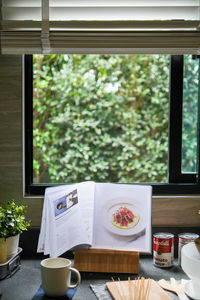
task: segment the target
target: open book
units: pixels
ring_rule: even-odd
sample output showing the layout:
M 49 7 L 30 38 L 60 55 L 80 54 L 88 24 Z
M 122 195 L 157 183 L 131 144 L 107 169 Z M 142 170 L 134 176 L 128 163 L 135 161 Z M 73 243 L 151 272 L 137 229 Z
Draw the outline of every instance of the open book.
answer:
M 76 184 L 58 186 L 45 189 L 45 194 L 40 233 L 37 252 L 44 252 L 45 255 L 49 254 L 52 257 L 56 257 L 71 249 L 78 248 L 89 247 L 101 249 L 109 249 L 137 251 L 147 253 L 151 253 L 151 206 L 152 190 L 151 186 L 123 184 L 105 183 L 97 183 L 89 181 Z

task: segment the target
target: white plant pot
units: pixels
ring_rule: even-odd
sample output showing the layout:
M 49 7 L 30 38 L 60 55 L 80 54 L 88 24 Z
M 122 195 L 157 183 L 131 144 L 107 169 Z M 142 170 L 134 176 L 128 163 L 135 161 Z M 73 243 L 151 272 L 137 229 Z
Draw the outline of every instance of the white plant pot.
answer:
M 9 237 L 8 239 L 7 237 L 7 260 L 8 260 L 12 257 L 17 254 L 19 242 L 19 234 L 17 234 L 17 235 Z

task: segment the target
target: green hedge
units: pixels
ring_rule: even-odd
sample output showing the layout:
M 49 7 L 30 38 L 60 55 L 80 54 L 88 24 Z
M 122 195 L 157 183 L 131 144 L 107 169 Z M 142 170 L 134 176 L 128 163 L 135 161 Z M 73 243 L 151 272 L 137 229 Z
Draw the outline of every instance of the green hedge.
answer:
M 167 182 L 168 148 L 169 64 L 169 56 L 165 55 L 50 55 L 46 56 L 34 55 L 34 62 L 34 182 L 76 182 L 87 180 L 118 182 Z

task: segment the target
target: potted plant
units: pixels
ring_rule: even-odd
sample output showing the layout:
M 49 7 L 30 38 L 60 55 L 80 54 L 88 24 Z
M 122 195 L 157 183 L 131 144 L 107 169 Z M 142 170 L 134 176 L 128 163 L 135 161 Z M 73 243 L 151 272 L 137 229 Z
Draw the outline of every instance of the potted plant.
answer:
M 14 200 L 8 202 L 5 206 L 0 206 L 0 263 L 4 263 L 14 255 L 17 253 L 19 240 L 19 235 L 24 231 L 30 226 L 30 222 L 26 221 L 25 218 L 26 206 L 22 205 L 17 205 Z

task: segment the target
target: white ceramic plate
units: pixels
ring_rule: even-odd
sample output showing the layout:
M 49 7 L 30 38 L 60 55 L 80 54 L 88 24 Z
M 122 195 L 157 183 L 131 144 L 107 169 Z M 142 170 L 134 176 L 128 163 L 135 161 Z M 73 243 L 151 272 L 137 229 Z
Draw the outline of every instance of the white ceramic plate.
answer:
M 195 295 L 194 290 L 192 285 L 192 281 L 190 279 L 189 281 L 185 283 L 184 288 L 185 293 L 191 298 L 195 300 L 200 300 L 200 295 Z
M 145 227 L 144 224 L 143 214 L 142 210 L 138 205 L 134 203 L 132 199 L 114 199 L 110 201 L 103 207 L 103 212 L 102 212 L 105 217 L 104 222 L 106 229 L 112 233 L 123 236 L 129 236 L 137 234 L 143 231 Z M 114 217 L 113 219 L 113 214 L 117 212 L 122 206 L 122 208 L 124 207 L 131 211 L 134 215 L 133 222 L 131 222 L 126 226 L 121 226 L 120 223 L 115 222 Z

